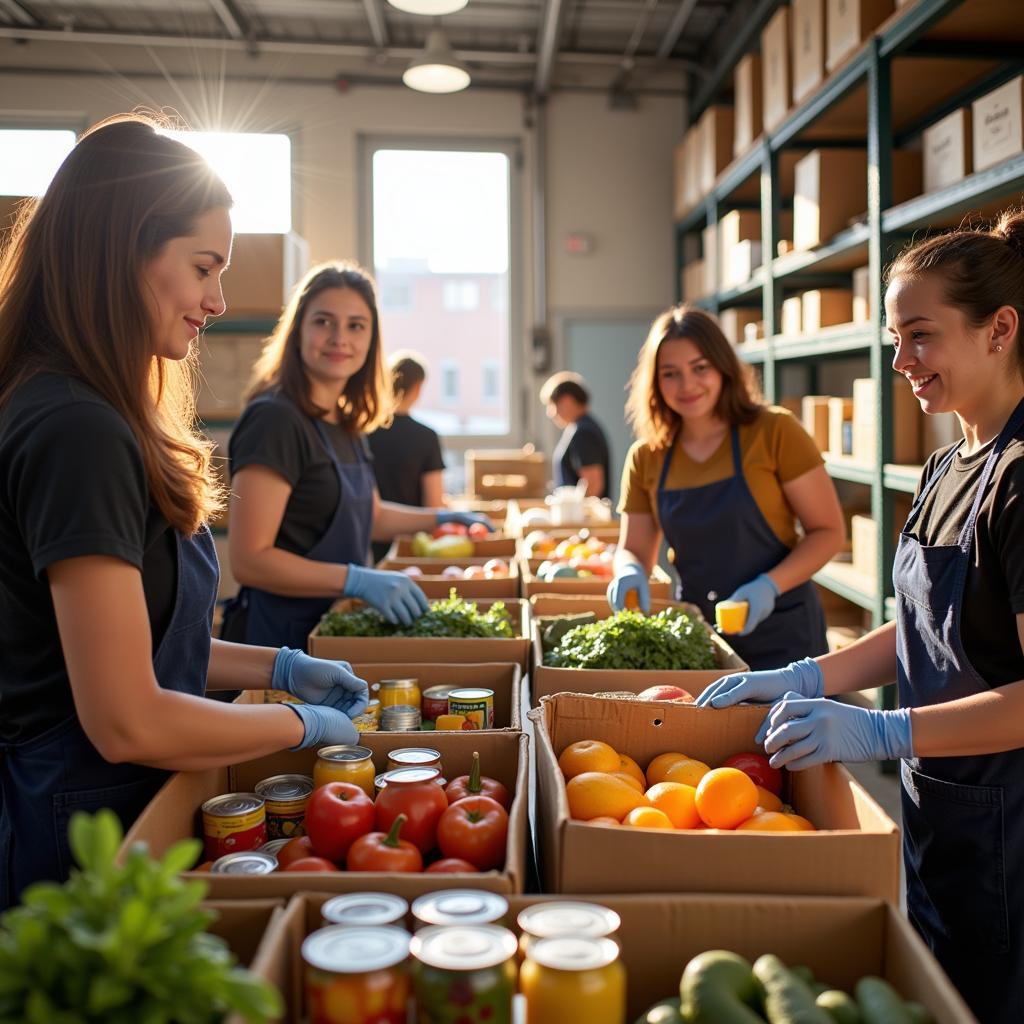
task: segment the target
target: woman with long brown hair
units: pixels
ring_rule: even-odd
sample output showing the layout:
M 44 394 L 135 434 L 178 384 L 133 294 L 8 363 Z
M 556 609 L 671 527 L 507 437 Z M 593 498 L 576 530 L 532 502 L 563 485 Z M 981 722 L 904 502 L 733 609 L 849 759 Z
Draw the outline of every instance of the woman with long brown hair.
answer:
M 245 624 L 244 637 L 248 643 L 300 647 L 325 611 L 339 596 L 357 598 L 378 609 L 389 621 L 408 625 L 428 608 L 423 591 L 404 573 L 367 568 L 371 542 L 452 522 L 493 528 L 485 516 L 436 508 L 413 508 L 380 500 L 364 435 L 391 417 L 390 389 L 384 374 L 380 324 L 373 281 L 353 263 L 328 263 L 312 268 L 296 287 L 254 370 L 248 404 L 232 434 L 229 449 L 232 477 L 229 539 L 232 570 L 243 587 L 228 616 Z
M 608 589 L 609 602 L 616 610 L 625 607 L 631 591 L 645 611 L 649 606 L 648 578 L 663 534 L 670 546 L 679 578 L 677 597 L 698 605 L 710 621 L 715 621 L 715 604 L 723 598 L 749 606 L 743 631 L 728 638 L 738 652 L 754 669 L 771 667 L 826 652 L 824 613 L 809 578 L 843 546 L 844 525 L 836 492 L 814 442 L 789 412 L 760 403 L 750 378 L 713 317 L 698 309 L 679 305 L 655 319 L 631 379 L 626 413 L 638 438 L 628 455 L 623 473 L 619 509 L 622 516 L 615 577 Z
M 172 771 L 232 765 L 290 747 L 356 740 L 350 716 L 364 709 L 368 690 L 342 663 L 319 661 L 303 654 L 210 641 L 219 567 L 206 521 L 222 500 L 210 471 L 210 447 L 192 429 L 194 343 L 206 319 L 225 311 L 220 279 L 231 254 L 230 194 L 195 151 L 159 132 L 156 121 L 127 114 L 95 126 L 80 139 L 37 204 L 23 212 L 0 261 L 0 743 L 0 906 L 10 905 L 30 881 L 65 878 L 71 866 L 66 826 L 73 811 L 112 807 L 127 827 Z M 234 706 L 203 698 L 207 690 L 271 687 L 298 695 L 305 704 Z

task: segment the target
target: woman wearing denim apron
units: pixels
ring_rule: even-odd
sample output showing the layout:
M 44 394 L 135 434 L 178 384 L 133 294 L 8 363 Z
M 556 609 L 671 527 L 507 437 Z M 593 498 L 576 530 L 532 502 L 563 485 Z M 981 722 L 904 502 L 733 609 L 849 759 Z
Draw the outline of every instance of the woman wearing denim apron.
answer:
M 905 250 L 889 270 L 885 311 L 895 350 L 893 367 L 906 377 L 926 414 L 956 413 L 964 439 L 931 455 L 898 545 L 893 572 L 897 619 L 834 655 L 800 661 L 779 671 L 729 677 L 711 685 L 698 702 L 721 708 L 743 700 L 775 702 L 761 733 L 773 764 L 798 770 L 825 762 L 900 758 L 908 915 L 982 1024 L 1017 1024 L 1024 1019 L 1024 539 L 1024 356 L 1020 329 L 1024 318 L 1024 215 L 1007 213 L 992 231 L 955 231 Z M 901 708 L 894 711 L 864 710 L 823 697 L 897 681 Z
M 220 283 L 231 249 L 230 195 L 195 150 L 157 132 L 156 122 L 128 114 L 93 127 L 65 159 L 44 196 L 23 212 L 0 262 L 0 907 L 9 906 L 32 881 L 64 879 L 71 868 L 67 830 L 73 812 L 112 808 L 127 828 L 171 772 L 227 766 L 289 748 L 356 741 L 351 717 L 364 709 L 368 688 L 341 663 L 315 660 L 298 651 L 240 646 L 210 639 L 219 568 L 206 521 L 221 499 L 211 474 L 209 445 L 193 431 L 190 373 L 201 325 L 226 309 Z M 270 688 L 285 688 L 307 704 L 235 706 L 205 699 L 206 690 Z

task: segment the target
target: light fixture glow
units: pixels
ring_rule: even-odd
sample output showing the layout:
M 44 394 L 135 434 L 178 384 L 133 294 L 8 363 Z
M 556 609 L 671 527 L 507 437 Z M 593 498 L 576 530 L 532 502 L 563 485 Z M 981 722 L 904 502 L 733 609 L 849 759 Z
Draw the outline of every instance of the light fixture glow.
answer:
M 424 52 L 412 62 L 403 74 L 403 81 L 405 85 L 417 91 L 438 94 L 453 93 L 465 89 L 470 83 L 471 79 L 469 73 L 458 61 L 453 54 L 443 30 L 436 28 L 429 31 Z
M 468 0 L 388 0 L 391 6 L 406 13 L 427 16 L 443 16 L 457 12 L 467 5 Z

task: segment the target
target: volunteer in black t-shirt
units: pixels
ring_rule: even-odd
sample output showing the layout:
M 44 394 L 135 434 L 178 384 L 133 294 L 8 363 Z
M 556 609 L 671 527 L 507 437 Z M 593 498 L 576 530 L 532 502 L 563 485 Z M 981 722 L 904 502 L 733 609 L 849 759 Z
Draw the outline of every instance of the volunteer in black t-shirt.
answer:
M 894 559 L 897 619 L 834 655 L 795 663 L 782 670 L 727 677 L 711 685 L 697 702 L 721 708 L 743 700 L 777 701 L 760 732 L 773 765 L 798 770 L 828 761 L 901 758 L 907 912 L 980 1021 L 990 1024 L 1018 1024 L 1024 1017 L 1024 465 L 1024 212 L 1006 213 L 992 231 L 960 230 L 922 242 L 901 254 L 889 270 L 886 303 L 888 330 L 895 347 L 894 368 L 906 377 L 925 413 L 956 412 L 965 439 L 930 456 Z M 902 708 L 895 711 L 870 710 L 822 698 L 897 680 Z
M 552 464 L 554 486 L 574 486 L 582 479 L 587 481 L 587 494 L 603 498 L 609 496 L 609 446 L 603 429 L 589 411 L 590 396 L 583 379 L 580 375 L 566 371 L 552 375 L 541 388 L 540 397 L 549 417 L 563 432 L 553 453 Z
M 210 640 L 219 566 L 206 520 L 221 500 L 210 469 L 210 446 L 193 432 L 189 365 L 203 321 L 225 311 L 220 281 L 232 242 L 228 190 L 194 150 L 156 131 L 157 122 L 126 114 L 90 129 L 64 161 L 43 198 L 22 214 L 0 262 L 0 907 L 7 907 L 31 881 L 64 879 L 71 866 L 67 828 L 72 812 L 112 808 L 127 828 L 171 771 L 229 766 L 291 747 L 354 742 L 358 736 L 349 716 L 365 709 L 368 688 L 344 663 L 315 660 L 298 651 L 263 649 Z M 272 687 L 290 691 L 307 704 L 236 706 L 203 698 L 207 690 Z
M 439 437 L 435 431 L 412 417 L 411 410 L 419 400 L 426 377 L 426 368 L 422 359 L 410 351 L 398 351 L 388 360 L 395 407 L 391 425 L 378 428 L 368 436 L 377 488 L 383 501 L 418 507 L 440 506 L 443 502 L 442 476 L 444 464 Z M 373 559 L 378 562 L 389 550 L 386 540 L 373 543 Z
M 229 537 L 232 571 L 243 587 L 227 618 L 237 621 L 244 607 L 245 639 L 254 644 L 302 646 L 323 614 L 339 596 L 358 598 L 378 609 L 390 622 L 410 623 L 429 607 L 421 589 L 404 573 L 366 569 L 371 542 L 452 522 L 492 526 L 485 516 L 439 509 L 415 509 L 382 501 L 375 484 L 364 434 L 390 417 L 390 390 L 384 378 L 379 320 L 373 282 L 359 267 L 348 263 L 327 263 L 311 269 L 295 289 L 254 370 L 249 402 L 230 439 L 232 490 Z

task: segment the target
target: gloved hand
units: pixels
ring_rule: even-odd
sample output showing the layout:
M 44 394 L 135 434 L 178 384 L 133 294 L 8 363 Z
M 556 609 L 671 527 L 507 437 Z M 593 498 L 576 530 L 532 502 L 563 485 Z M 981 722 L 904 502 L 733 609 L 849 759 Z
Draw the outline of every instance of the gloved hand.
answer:
M 435 524 L 439 526 L 449 523 L 461 524 L 468 527 L 477 524 L 485 526 L 489 532 L 494 533 L 496 528 L 493 522 L 485 514 L 453 510 L 438 510 Z
M 763 742 L 773 768 L 787 767 L 791 772 L 834 761 L 860 762 L 913 756 L 910 709 L 887 711 L 867 709 L 826 699 L 803 699 L 799 693 L 787 693 L 771 710 L 756 737 L 756 742 Z
M 422 590 L 405 574 L 397 571 L 375 570 L 349 563 L 343 596 L 360 599 L 373 606 L 391 623 L 407 626 L 429 609 L 429 604 Z
M 351 719 L 341 711 L 329 707 L 312 704 L 289 704 L 284 705 L 292 710 L 301 719 L 305 731 L 303 739 L 298 745 L 289 749 L 296 750 L 333 745 L 352 745 L 358 743 L 359 733 Z
M 608 586 L 606 593 L 607 600 L 613 611 L 622 611 L 627 607 L 626 603 L 627 597 L 632 591 L 636 594 L 639 607 L 645 614 L 650 612 L 651 603 L 649 586 L 647 574 L 643 567 L 636 563 L 629 563 L 617 573 Z
M 710 684 L 698 697 L 695 704 L 700 707 L 725 708 L 744 702 L 773 703 L 781 698 L 788 692 L 796 692 L 798 696 L 809 698 L 823 697 L 824 681 L 821 670 L 816 661 L 806 658 L 776 670 L 766 670 L 728 675 Z
M 274 662 L 270 688 L 284 691 L 307 703 L 330 707 L 341 711 L 351 718 L 363 713 L 368 705 L 368 684 L 352 672 L 352 666 L 347 662 L 312 657 L 301 651 L 289 648 L 281 648 Z
M 767 574 L 763 573 L 755 579 L 739 587 L 727 600 L 735 602 L 748 602 L 748 610 L 745 625 L 739 636 L 748 636 L 767 618 L 771 615 L 780 592 L 774 581 Z

